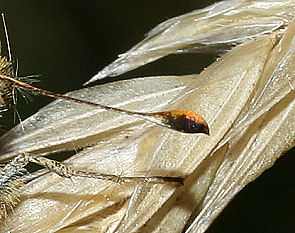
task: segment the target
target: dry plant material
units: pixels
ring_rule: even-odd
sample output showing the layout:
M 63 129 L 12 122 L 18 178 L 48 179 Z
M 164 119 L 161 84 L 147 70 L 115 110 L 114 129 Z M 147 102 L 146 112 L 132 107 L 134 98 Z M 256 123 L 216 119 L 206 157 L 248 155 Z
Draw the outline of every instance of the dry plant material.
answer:
M 82 178 L 63 179 L 54 174 L 47 174 L 24 186 L 20 205 L 15 209 L 15 213 L 3 222 L 3 231 L 22 232 L 78 232 L 204 232 L 228 203 L 243 187 L 256 178 L 266 169 L 270 167 L 281 154 L 293 146 L 295 141 L 294 72 L 295 25 L 292 21 L 295 13 L 293 1 L 225 1 L 202 10 L 195 16 L 203 21 L 203 25 L 218 25 L 218 32 L 226 31 L 231 27 L 231 33 L 214 33 L 211 27 L 198 32 L 199 36 L 211 38 L 212 44 L 220 45 L 219 41 L 230 41 L 231 36 L 236 43 L 245 42 L 232 49 L 198 75 L 187 76 L 151 77 L 118 82 L 79 90 L 68 95 L 78 98 L 83 97 L 88 101 L 110 105 L 133 111 L 160 112 L 164 109 L 189 109 L 202 115 L 210 127 L 210 137 L 203 135 L 189 135 L 158 127 L 141 120 L 124 115 L 94 109 L 89 106 L 62 100 L 56 100 L 22 123 L 24 130 L 17 126 L 1 138 L 0 142 L 2 158 L 11 158 L 21 153 L 45 154 L 85 147 L 65 163 L 77 169 L 87 169 L 115 175 L 135 175 L 143 171 L 148 171 L 148 175 L 181 176 L 187 177 L 182 187 L 154 184 L 119 184 Z M 171 19 L 153 30 L 152 38 L 160 38 L 162 32 L 169 32 L 176 27 Z M 193 13 L 178 17 L 177 25 L 189 18 Z M 162 49 L 155 46 L 148 50 L 157 55 Z M 268 27 L 254 28 L 262 23 L 262 18 Z M 185 48 L 195 48 L 195 44 L 186 43 Z M 230 20 L 221 25 L 219 20 L 224 21 L 227 15 Z M 181 35 L 184 39 L 186 34 L 180 31 Z M 180 40 L 175 37 L 174 45 Z M 159 30 L 164 25 L 166 30 Z M 238 33 L 234 33 L 235 29 L 239 29 Z
M 101 109 L 126 115 L 141 118 L 167 128 L 186 133 L 202 133 L 209 134 L 209 129 L 206 122 L 202 117 L 195 113 L 187 110 L 170 110 L 161 112 L 149 113 L 137 112 L 116 108 L 61 94 L 56 93 L 38 88 L 27 83 L 21 81 L 14 77 L 12 70 L 12 66 L 9 41 L 4 14 L 1 13 L 8 46 L 9 60 L 4 57 L 0 57 L 0 109 L 1 113 L 7 109 L 12 99 L 16 99 L 14 95 L 15 89 L 24 89 L 27 91 L 32 91 L 39 94 L 54 98 L 100 108 Z M 30 163 L 34 163 L 44 167 L 58 175 L 65 178 L 80 177 L 91 179 L 110 181 L 118 183 L 142 183 L 171 184 L 178 185 L 183 183 L 183 178 L 179 177 L 152 176 L 138 177 L 134 176 L 130 177 L 124 177 L 122 176 L 74 169 L 57 161 L 31 154 L 25 153 L 21 153 L 6 164 L 1 164 L 0 173 L 0 219 L 5 219 L 8 214 L 8 210 L 12 211 L 14 206 L 19 202 L 20 188 L 24 183 L 24 176 L 28 173 L 25 167 Z
M 144 40 L 139 43 L 125 53 L 120 55 L 118 59 L 113 62 L 95 75 L 88 83 L 107 77 L 119 75 L 161 58 L 170 54 L 175 54 L 192 52 L 209 53 L 224 52 L 232 46 L 252 39 L 263 34 L 267 34 L 280 28 L 287 24 L 294 16 L 294 10 L 295 4 L 293 0 L 287 0 L 283 1 L 277 0 L 256 1 L 252 0 L 230 0 L 218 2 L 202 10 L 196 10 L 188 13 L 168 20 L 158 25 L 149 32 Z
M 53 160 L 25 153 L 19 155 L 0 169 L 0 219 L 7 217 L 7 210 L 13 210 L 13 206 L 17 204 L 19 196 L 19 189 L 23 184 L 22 178 L 27 172 L 25 168 L 28 163 L 34 163 L 42 166 L 62 177 L 68 178 L 77 177 L 82 177 L 116 182 L 117 183 L 139 183 L 172 184 L 183 184 L 183 178 L 179 177 L 152 176 L 138 177 L 125 177 L 117 175 L 107 174 L 102 173 L 77 170 Z M 13 88 L 25 88 L 25 90 L 30 90 L 46 96 L 96 107 L 104 110 L 111 111 L 130 116 L 141 118 L 167 128 L 186 133 L 202 133 L 209 134 L 209 129 L 204 119 L 200 116 L 190 111 L 184 110 L 173 110 L 160 112 L 150 113 L 135 112 L 107 106 L 76 98 L 44 90 L 18 80 L 13 77 L 11 73 L 0 73 L 0 79 L 5 85 L 1 85 L 7 88 L 1 89 L 3 104 L 0 105 L 5 107 L 12 96 Z M 3 64 L 3 70 L 5 71 L 8 69 L 4 65 L 11 67 L 11 62 L 7 62 Z

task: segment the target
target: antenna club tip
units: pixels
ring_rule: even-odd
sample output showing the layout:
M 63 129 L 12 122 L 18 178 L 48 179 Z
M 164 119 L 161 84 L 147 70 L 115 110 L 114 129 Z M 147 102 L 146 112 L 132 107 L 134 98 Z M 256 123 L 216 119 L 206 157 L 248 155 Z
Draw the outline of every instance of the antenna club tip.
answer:
M 162 115 L 165 119 L 167 124 L 168 123 L 171 127 L 171 128 L 181 132 L 188 133 L 202 133 L 208 135 L 210 135 L 209 128 L 207 122 L 199 115 L 191 111 L 185 110 L 172 110 L 170 111 L 162 112 L 161 116 Z

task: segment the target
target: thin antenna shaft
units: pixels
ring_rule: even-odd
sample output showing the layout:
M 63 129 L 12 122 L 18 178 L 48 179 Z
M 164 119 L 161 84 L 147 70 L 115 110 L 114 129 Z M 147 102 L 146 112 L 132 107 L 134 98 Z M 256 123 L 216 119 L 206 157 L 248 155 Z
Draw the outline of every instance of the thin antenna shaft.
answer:
M 8 53 L 9 62 L 13 61 L 12 60 L 10 41 L 9 39 L 8 32 L 6 24 L 5 17 L 4 13 L 1 13 L 1 16 L 3 24 L 5 35 L 7 47 Z
M 84 103 L 91 106 L 95 106 L 107 110 L 109 110 L 141 118 L 162 126 L 181 132 L 188 133 L 203 133 L 209 135 L 209 129 L 207 124 L 205 120 L 200 116 L 190 111 L 184 110 L 173 110 L 161 112 L 149 113 L 145 113 L 130 111 L 108 106 L 76 98 L 61 94 L 56 93 L 38 88 L 10 77 L 4 75 L 0 75 L 2 80 L 8 81 L 20 87 L 39 93 L 39 94 L 54 98 L 77 102 L 78 103 Z

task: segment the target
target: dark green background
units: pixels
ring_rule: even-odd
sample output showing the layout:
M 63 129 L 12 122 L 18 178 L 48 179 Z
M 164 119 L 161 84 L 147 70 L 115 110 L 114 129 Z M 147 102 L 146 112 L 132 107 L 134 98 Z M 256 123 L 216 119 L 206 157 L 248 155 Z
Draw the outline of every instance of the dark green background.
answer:
M 40 74 L 38 86 L 50 90 L 62 93 L 81 88 L 83 83 L 90 79 L 94 74 L 115 59 L 118 54 L 124 52 L 141 40 L 146 32 L 159 23 L 170 18 L 210 4 L 214 1 L 182 1 L 162 0 L 146 1 L 132 0 L 126 1 L 96 0 L 86 1 L 78 0 L 72 1 L 0 0 L 0 10 L 5 13 L 14 58 L 18 60 L 19 68 L 19 77 L 31 74 Z M 281 158 L 272 169 L 267 171 L 257 180 L 246 187 L 225 210 L 207 232 L 294 232 L 295 220 L 295 164 L 294 151 L 290 152 Z M 213 61 L 213 57 L 195 54 L 191 55 L 173 55 L 121 76 L 125 78 L 149 75 L 170 74 L 184 74 L 197 73 Z M 43 97 L 34 97 L 34 103 L 25 104 L 20 99 L 18 110 L 23 119 L 35 112 L 42 106 L 51 101 Z M 2 53 L 6 54 L 3 33 L 1 39 L 4 48 Z M 12 113 L 7 117 L 12 120 Z

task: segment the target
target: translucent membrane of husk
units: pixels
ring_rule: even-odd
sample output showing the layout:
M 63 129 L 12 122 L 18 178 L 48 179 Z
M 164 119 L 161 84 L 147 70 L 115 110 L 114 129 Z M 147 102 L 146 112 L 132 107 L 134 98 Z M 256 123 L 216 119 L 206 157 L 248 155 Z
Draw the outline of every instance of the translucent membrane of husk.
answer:
M 125 53 L 120 55 L 117 59 L 94 76 L 89 82 L 90 82 L 110 76 L 116 76 L 168 55 L 170 54 L 191 52 L 214 53 L 227 50 L 230 46 L 241 43 L 259 36 L 276 30 L 284 25 L 287 25 L 289 21 L 293 19 L 295 13 L 294 11 L 295 3 L 293 0 L 281 1 L 272 0 L 264 1 L 253 1 L 232 0 L 228 1 L 222 1 L 200 10 L 196 10 L 188 13 L 168 20 L 158 25 L 148 33 L 145 39 Z

